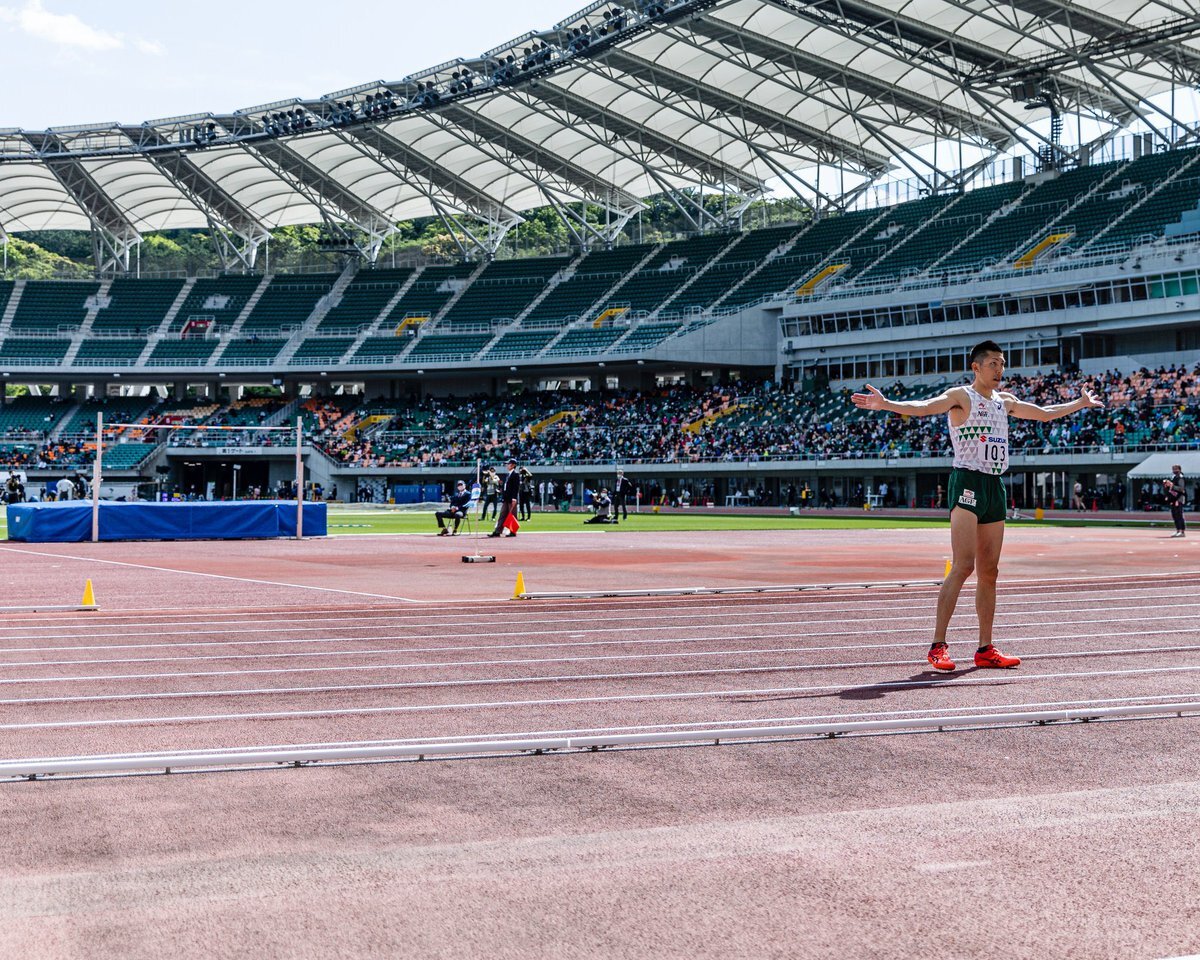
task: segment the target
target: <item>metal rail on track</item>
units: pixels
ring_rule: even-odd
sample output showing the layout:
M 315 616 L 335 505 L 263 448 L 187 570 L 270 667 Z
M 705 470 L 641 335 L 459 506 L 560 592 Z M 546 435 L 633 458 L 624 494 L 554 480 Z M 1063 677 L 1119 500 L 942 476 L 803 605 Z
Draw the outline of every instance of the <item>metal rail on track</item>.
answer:
M 769 725 L 758 727 L 720 727 L 640 733 L 457 742 L 413 742 L 385 745 L 370 744 L 315 748 L 229 749 L 206 752 L 152 753 L 82 757 L 44 758 L 0 761 L 0 780 L 33 780 L 44 777 L 112 775 L 224 768 L 262 768 L 392 760 L 420 760 L 437 757 L 488 757 L 592 751 L 617 748 L 680 746 L 701 743 L 738 743 L 890 733 L 928 732 L 1022 725 L 1042 725 L 1142 718 L 1200 716 L 1200 701 L 1163 704 L 1145 704 L 1114 707 L 1080 707 L 1060 710 L 888 719 L 835 721 L 794 725 Z
M 940 586 L 943 580 L 903 580 L 848 583 L 775 585 L 745 585 L 714 587 L 699 586 L 695 587 L 661 588 L 638 590 L 622 590 L 604 589 L 592 591 L 539 592 L 526 591 L 515 593 L 513 599 L 566 599 L 625 598 L 728 594 L 750 594 L 821 591 L 922 586 Z

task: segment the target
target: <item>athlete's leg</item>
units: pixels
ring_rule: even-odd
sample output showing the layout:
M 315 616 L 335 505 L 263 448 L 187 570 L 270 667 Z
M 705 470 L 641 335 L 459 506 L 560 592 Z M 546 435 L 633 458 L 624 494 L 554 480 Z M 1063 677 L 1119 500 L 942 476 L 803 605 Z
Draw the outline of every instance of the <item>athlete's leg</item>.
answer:
M 955 507 L 950 513 L 951 529 L 952 567 L 942 586 L 938 597 L 936 619 L 933 640 L 935 644 L 945 642 L 948 626 L 955 609 L 963 584 L 975 569 L 978 521 L 976 515 L 961 507 Z
M 975 562 L 976 582 L 976 608 L 979 625 L 979 647 L 983 648 L 991 645 L 996 601 L 996 586 L 1005 525 L 1002 521 L 977 525 Z

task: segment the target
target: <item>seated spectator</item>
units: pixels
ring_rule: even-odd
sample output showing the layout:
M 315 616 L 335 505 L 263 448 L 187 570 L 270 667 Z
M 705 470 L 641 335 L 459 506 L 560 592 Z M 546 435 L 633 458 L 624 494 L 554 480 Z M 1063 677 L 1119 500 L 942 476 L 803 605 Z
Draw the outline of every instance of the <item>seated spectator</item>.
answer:
M 450 530 L 446 529 L 444 520 L 453 520 L 453 536 L 458 533 L 459 525 L 466 515 L 467 508 L 471 498 L 471 494 L 467 488 L 465 482 L 461 480 L 457 482 L 455 492 L 450 497 L 448 509 L 434 513 L 439 529 L 438 536 L 452 535 Z

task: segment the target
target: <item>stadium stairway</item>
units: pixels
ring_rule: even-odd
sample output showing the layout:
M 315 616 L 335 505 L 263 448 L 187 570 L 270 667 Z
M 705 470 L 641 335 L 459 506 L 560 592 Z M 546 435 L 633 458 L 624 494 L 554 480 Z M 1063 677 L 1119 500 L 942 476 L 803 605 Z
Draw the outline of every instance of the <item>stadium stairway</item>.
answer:
M 1132 204 L 1124 213 L 1106 226 L 1080 249 L 1087 250 L 1104 245 L 1101 241 L 1120 238 L 1132 241 L 1136 239 L 1140 228 L 1155 228 L 1159 238 L 1164 234 L 1167 223 L 1178 218 L 1182 210 L 1195 205 L 1196 199 L 1189 190 L 1180 197 L 1171 196 L 1179 192 L 1174 187 L 1196 176 L 1197 166 L 1200 162 L 1200 149 L 1193 149 L 1193 155 L 1174 169 L 1136 203 Z
M 94 323 L 101 309 L 108 306 L 111 301 L 109 296 L 113 283 L 112 279 L 102 282 L 97 292 L 85 301 L 86 309 L 83 321 L 73 337 L 71 344 L 62 362 L 62 367 L 71 366 L 75 361 L 85 340 L 91 336 Z
M 431 325 L 437 324 L 443 318 L 447 316 L 467 291 L 488 267 L 489 263 L 485 260 L 474 269 L 435 313 L 430 319 Z
M 936 272 L 941 265 L 951 260 L 955 255 L 987 230 L 994 223 L 1020 206 L 1022 202 L 1034 192 L 1037 186 L 1027 183 L 1017 196 L 1010 201 L 997 207 L 987 216 L 983 220 L 977 228 L 968 232 L 963 236 L 940 256 L 935 259 L 922 271 L 923 275 L 928 275 Z
M 794 278 L 781 293 L 791 297 L 797 296 L 797 287 L 805 281 L 816 279 L 831 268 L 848 261 L 845 253 L 858 247 L 859 241 L 872 236 L 894 213 L 893 208 L 885 207 L 880 211 L 878 216 L 866 218 L 866 223 L 859 229 L 850 233 L 835 248 L 802 274 Z M 830 279 L 837 276 L 840 271 L 835 271 L 826 275 Z M 851 215 L 842 213 L 842 217 Z M 820 224 L 820 220 L 814 227 Z
M 615 295 L 654 259 L 667 244 L 653 244 L 643 257 L 626 272 L 599 298 L 580 316 L 582 320 L 587 321 L 596 317 L 598 313 L 606 307 L 620 306 L 614 300 Z M 553 341 L 544 352 L 550 352 L 555 345 Z
M 382 324 L 390 318 L 397 305 L 409 292 L 423 271 L 423 268 L 416 268 L 398 288 L 395 293 L 382 308 L 373 321 L 357 334 L 343 356 L 342 362 L 351 362 L 350 358 L 354 357 L 368 338 L 379 335 Z
M 343 270 L 327 294 L 318 300 L 311 313 L 291 336 L 274 361 L 276 365 L 282 367 L 288 365 L 297 351 L 306 340 L 314 334 L 321 322 L 331 310 L 341 302 L 349 285 L 357 272 L 357 264 L 351 262 Z
M 517 316 L 515 320 L 518 325 L 538 308 L 547 297 L 561 284 L 570 280 L 575 274 L 579 266 L 583 261 L 586 254 L 581 253 L 555 274 L 550 279 L 542 290 Z
M 728 299 L 733 299 L 740 290 L 748 285 L 766 268 L 780 258 L 787 257 L 800 239 L 813 224 L 811 222 L 802 226 L 797 226 L 789 237 L 765 255 L 759 263 L 710 304 L 709 309 L 715 309 L 719 307 Z
M 1062 179 L 1069 177 L 1085 178 L 1084 189 L 1068 200 L 1068 205 L 1061 215 L 1048 224 L 1040 226 L 1010 250 L 1004 261 L 1013 263 L 1031 251 L 1048 237 L 1066 232 L 1075 235 L 1075 228 L 1072 224 L 1072 214 L 1090 201 L 1119 175 L 1128 169 L 1129 163 L 1119 162 L 1110 165 L 1105 164 L 1099 170 L 1089 167 L 1082 167 L 1065 175 Z M 1048 250 L 1058 249 L 1058 245 L 1048 247 Z M 1090 172 L 1096 174 L 1088 178 L 1086 174 Z
M 215 349 L 206 362 L 206 366 L 215 366 L 228 349 L 229 345 L 238 338 L 247 317 L 251 314 L 272 281 L 273 277 L 268 275 L 264 275 L 252 294 L 246 301 L 227 334 L 223 336 Z
M 729 238 L 729 242 L 725 244 L 709 258 L 705 262 L 699 269 L 692 272 L 690 277 L 654 309 L 645 320 L 654 321 L 658 319 L 671 304 L 683 298 L 687 290 L 721 261 L 732 250 L 739 245 L 744 236 L 740 233 L 734 233 Z
M 174 301 L 167 310 L 158 327 L 147 339 L 145 346 L 139 355 L 135 364 L 140 367 L 145 365 L 158 342 L 167 337 L 184 304 L 190 295 L 197 282 L 197 278 L 188 278 L 184 283 Z
M 6 304 L 0 318 L 0 343 L 11 333 L 14 318 L 27 283 L 26 279 L 19 279 L 14 282 Z

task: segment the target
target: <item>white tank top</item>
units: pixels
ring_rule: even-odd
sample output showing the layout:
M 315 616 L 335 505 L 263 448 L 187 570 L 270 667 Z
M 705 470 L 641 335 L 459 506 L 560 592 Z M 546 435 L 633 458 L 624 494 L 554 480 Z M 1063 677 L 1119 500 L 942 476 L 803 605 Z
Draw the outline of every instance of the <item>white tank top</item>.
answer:
M 949 430 L 954 453 L 953 467 L 1001 476 L 1008 468 L 1008 415 L 1002 400 L 986 398 L 970 387 L 965 387 L 971 403 L 968 419 L 959 427 L 949 422 Z

